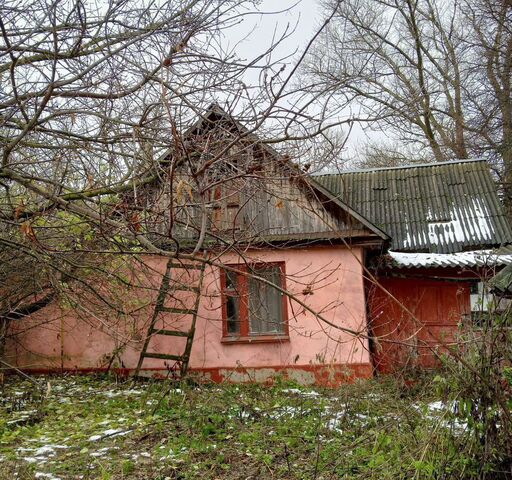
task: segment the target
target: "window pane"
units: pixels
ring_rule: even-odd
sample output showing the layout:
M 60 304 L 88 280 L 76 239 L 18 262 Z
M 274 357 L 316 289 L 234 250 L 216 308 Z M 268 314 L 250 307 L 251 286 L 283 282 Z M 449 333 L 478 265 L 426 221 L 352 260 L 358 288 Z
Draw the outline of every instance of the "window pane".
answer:
M 249 329 L 251 334 L 280 334 L 284 333 L 284 328 L 282 306 L 282 297 L 280 292 L 271 286 L 262 283 L 249 277 Z M 278 286 L 281 286 L 281 281 L 280 268 L 277 266 L 261 266 L 253 269 L 253 273 L 269 281 Z
M 226 272 L 226 289 L 232 290 L 236 290 L 237 288 L 237 274 L 233 272 Z
M 227 302 L 226 306 L 227 312 L 227 330 L 228 334 L 240 334 L 240 329 L 239 306 L 239 298 L 232 296 L 227 296 Z

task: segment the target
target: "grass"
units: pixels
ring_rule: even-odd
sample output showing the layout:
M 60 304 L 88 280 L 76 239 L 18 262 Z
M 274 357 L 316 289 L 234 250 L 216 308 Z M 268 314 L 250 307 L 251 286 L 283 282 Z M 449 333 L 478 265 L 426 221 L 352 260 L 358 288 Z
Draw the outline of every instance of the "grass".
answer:
M 447 407 L 436 398 L 428 381 L 412 389 L 391 381 L 365 381 L 331 390 L 305 388 L 281 382 L 271 387 L 258 385 L 180 385 L 178 389 L 164 382 L 120 381 L 114 378 L 72 377 L 37 378 L 45 387 L 41 398 L 32 383 L 12 377 L 3 387 L 0 408 L 0 479 L 155 479 L 320 479 L 351 478 L 378 479 L 459 477 L 472 471 L 471 460 L 463 455 L 464 429 Z

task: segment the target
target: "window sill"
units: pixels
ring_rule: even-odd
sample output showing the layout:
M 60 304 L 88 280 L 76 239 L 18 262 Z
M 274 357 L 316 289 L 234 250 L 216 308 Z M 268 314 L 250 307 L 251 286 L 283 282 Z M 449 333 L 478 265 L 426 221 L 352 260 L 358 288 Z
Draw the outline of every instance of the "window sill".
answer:
M 258 336 L 226 336 L 221 339 L 221 343 L 226 344 L 242 344 L 265 343 L 274 343 L 289 342 L 291 338 L 287 335 L 260 335 Z

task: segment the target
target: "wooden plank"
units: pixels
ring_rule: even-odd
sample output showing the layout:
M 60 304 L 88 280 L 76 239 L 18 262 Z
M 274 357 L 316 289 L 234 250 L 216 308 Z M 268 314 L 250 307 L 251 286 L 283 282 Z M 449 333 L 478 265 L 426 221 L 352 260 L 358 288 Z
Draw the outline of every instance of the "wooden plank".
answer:
M 145 359 L 146 358 L 151 358 L 168 360 L 183 361 L 184 357 L 180 355 L 163 354 L 157 353 L 147 352 L 143 355 Z
M 161 329 L 157 329 L 153 328 L 150 332 L 150 334 L 164 335 L 171 336 L 184 337 L 188 337 L 190 332 L 171 330 Z
M 170 268 L 179 269 L 184 269 L 201 270 L 202 268 L 202 266 L 201 265 L 181 263 L 171 263 L 170 266 Z
M 196 293 L 200 293 L 199 288 L 196 286 L 192 286 L 182 285 L 177 287 L 173 286 L 172 289 L 174 291 L 188 291 Z
M 159 311 L 170 313 L 185 314 L 190 315 L 188 314 L 194 315 L 198 312 L 197 311 L 193 309 L 184 309 L 180 308 L 168 307 L 160 306 Z

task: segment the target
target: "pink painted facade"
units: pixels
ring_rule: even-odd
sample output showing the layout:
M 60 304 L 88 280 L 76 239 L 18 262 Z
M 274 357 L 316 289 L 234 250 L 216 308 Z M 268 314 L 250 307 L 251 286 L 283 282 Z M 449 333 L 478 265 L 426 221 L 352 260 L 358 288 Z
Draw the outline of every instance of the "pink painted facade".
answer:
M 324 247 L 253 250 L 244 253 L 244 261 L 249 263 L 284 262 L 286 273 L 286 289 L 332 324 L 361 333 L 358 337 L 328 325 L 291 298 L 287 301 L 288 321 L 288 337 L 264 341 L 238 342 L 223 338 L 222 300 L 219 267 L 207 267 L 190 363 L 191 371 L 202 378 L 217 381 L 266 381 L 279 374 L 303 383 L 336 384 L 356 376 L 370 377 L 372 372 L 366 334 L 366 312 L 362 270 L 363 248 L 350 249 L 333 245 Z M 142 295 L 137 313 L 116 318 L 72 310 L 56 305 L 49 306 L 22 323 L 23 331 L 7 343 L 6 360 L 24 369 L 33 371 L 52 370 L 100 370 L 108 367 L 132 370 L 136 367 L 155 298 L 154 291 L 151 297 Z M 139 283 L 158 285 L 167 260 L 157 257 L 145 257 L 147 272 L 136 274 Z M 159 335 L 152 338 L 149 350 L 161 353 L 182 354 L 186 339 Z M 158 328 L 187 329 L 189 317 L 177 318 L 176 314 L 164 314 Z M 166 374 L 167 367 L 164 360 L 146 359 L 142 367 L 149 373 Z M 234 255 L 224 255 L 217 259 L 212 256 L 212 260 L 228 265 L 243 263 L 242 259 Z M 181 308 L 189 308 L 189 298 L 182 291 Z

